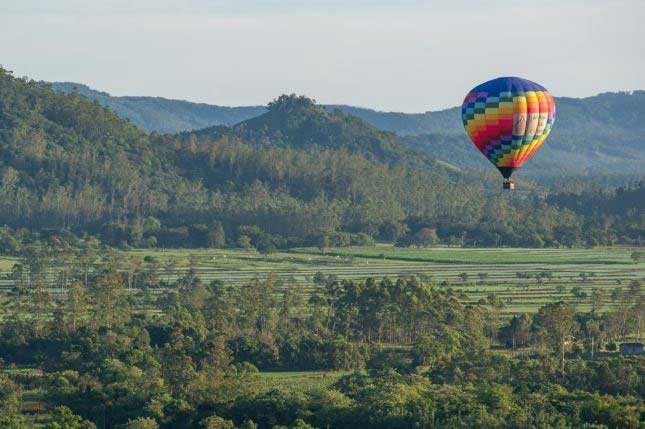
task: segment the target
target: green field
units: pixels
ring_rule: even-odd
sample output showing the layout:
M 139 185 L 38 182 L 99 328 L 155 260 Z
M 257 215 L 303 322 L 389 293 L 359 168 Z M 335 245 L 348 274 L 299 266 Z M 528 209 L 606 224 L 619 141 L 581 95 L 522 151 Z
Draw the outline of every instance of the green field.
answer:
M 631 280 L 645 277 L 645 262 L 635 263 L 630 257 L 633 249 L 620 247 L 583 249 L 463 248 L 436 247 L 432 248 L 400 248 L 389 245 L 379 245 L 371 247 L 334 248 L 322 250 L 315 248 L 301 248 L 264 255 L 253 251 L 230 249 L 147 249 L 125 251 L 124 255 L 144 266 L 143 260 L 146 256 L 154 258 L 157 272 L 162 279 L 172 281 L 182 275 L 192 266 L 204 282 L 220 280 L 227 284 L 240 285 L 255 279 L 275 275 L 284 287 L 297 287 L 311 294 L 315 287 L 313 280 L 316 273 L 335 276 L 340 279 L 394 278 L 403 275 L 415 275 L 434 282 L 441 287 L 449 287 L 465 293 L 464 301 L 474 302 L 493 293 L 504 300 L 506 306 L 504 311 L 510 313 L 535 311 L 546 303 L 561 299 L 574 303 L 580 311 L 591 307 L 591 293 L 596 287 L 605 290 L 603 308 L 607 309 L 613 305 L 609 297 L 611 290 L 617 287 L 626 288 Z M 7 275 L 15 260 L 4 258 L 0 260 L 0 268 L 3 274 L 0 283 L 6 287 L 12 285 Z M 578 287 L 587 294 L 587 298 L 575 298 L 571 293 L 572 287 Z M 538 273 L 547 273 L 549 278 L 535 279 Z M 526 272 L 531 278 L 519 278 Z M 54 284 L 56 272 L 50 275 Z
M 352 373 L 348 371 L 292 371 L 288 372 L 260 372 L 255 375 L 253 381 L 254 385 L 258 386 L 260 390 L 264 390 L 279 389 L 289 391 L 306 391 L 312 389 L 320 389 L 327 388 L 337 381 L 341 376 Z

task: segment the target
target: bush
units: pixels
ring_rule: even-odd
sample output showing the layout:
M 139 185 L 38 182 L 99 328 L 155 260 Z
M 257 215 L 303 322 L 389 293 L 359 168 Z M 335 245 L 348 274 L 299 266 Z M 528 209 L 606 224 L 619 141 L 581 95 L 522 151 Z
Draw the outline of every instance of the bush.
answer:
M 366 358 L 368 354 L 367 349 L 355 343 L 350 342 L 343 338 L 333 339 L 326 339 L 313 335 L 297 338 L 292 336 L 283 338 L 279 341 L 280 359 L 282 367 L 292 370 L 341 370 L 362 369 L 365 365 Z
M 439 238 L 436 229 L 424 227 L 413 233 L 409 234 L 401 238 L 397 243 L 397 245 L 402 246 L 431 246 L 439 243 Z
M 369 235 L 365 233 L 359 233 L 351 236 L 351 245 L 354 246 L 373 246 L 374 242 L 373 238 Z
M 129 421 L 126 426 L 126 429 L 156 429 L 159 427 L 157 422 L 154 419 L 150 418 L 139 417 L 139 418 Z
M 96 426 L 92 423 L 75 414 L 72 410 L 65 406 L 58 406 L 52 411 L 50 421 L 45 427 L 47 429 L 96 429 Z M 148 426 L 132 426 L 135 429 L 155 429 L 157 426 L 152 427 Z
M 412 360 L 397 350 L 387 349 L 382 349 L 372 353 L 372 357 L 367 361 L 366 368 L 372 370 L 381 372 L 389 369 L 393 369 L 401 374 L 411 373 L 414 368 Z
M 204 429 L 235 429 L 234 423 L 230 420 L 226 420 L 218 416 L 211 416 L 206 418 L 201 421 L 201 427 Z
M 227 348 L 231 351 L 234 361 L 238 363 L 248 362 L 261 369 L 274 369 L 278 367 L 278 353 L 276 347 L 261 340 L 255 336 L 247 334 L 242 334 L 230 339 L 227 343 Z

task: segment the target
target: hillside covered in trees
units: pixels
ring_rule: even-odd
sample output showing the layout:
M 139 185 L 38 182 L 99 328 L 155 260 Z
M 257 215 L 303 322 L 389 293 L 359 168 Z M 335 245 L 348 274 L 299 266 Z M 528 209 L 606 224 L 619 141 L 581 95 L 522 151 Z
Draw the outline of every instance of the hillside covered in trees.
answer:
M 541 193 L 502 193 L 496 173 L 485 176 L 461 172 L 407 148 L 395 134 L 384 132 L 346 113 L 324 109 L 304 97 L 284 96 L 269 104 L 267 113 L 229 128 L 219 127 L 176 135 L 148 135 L 106 108 L 79 95 L 60 93 L 2 71 L 0 75 L 0 195 L 0 224 L 7 225 L 5 245 L 10 250 L 19 243 L 61 231 L 98 236 L 106 243 L 125 246 L 228 246 L 251 245 L 261 249 L 325 243 L 344 245 L 376 239 L 418 244 L 503 245 L 546 246 L 636 242 L 642 229 L 643 183 L 635 183 L 618 200 L 614 190 L 600 191 L 584 183 L 571 198 L 565 195 L 544 200 Z M 574 201 L 593 197 L 597 207 L 592 213 Z
M 629 174 L 643 174 L 645 162 L 645 108 L 645 91 L 635 91 L 631 93 L 607 93 L 580 99 L 564 97 L 556 98 L 557 109 L 556 124 L 544 150 L 539 151 L 523 169 L 522 174 L 534 177 L 544 177 L 575 174 Z M 332 111 L 337 109 L 365 121 L 382 130 L 406 137 L 402 141 L 411 147 L 425 151 L 434 158 L 463 169 L 490 169 L 488 162 L 476 152 L 462 128 L 460 108 L 453 108 L 434 112 L 414 113 L 380 112 L 371 109 L 342 105 L 330 105 L 325 108 Z M 160 132 L 188 131 L 218 125 L 231 125 L 266 113 L 266 108 L 258 106 L 238 107 L 231 108 L 150 97 L 113 97 L 106 93 L 93 90 L 82 84 L 51 83 L 53 89 L 65 92 L 76 92 L 99 102 L 145 130 Z
M 555 126 L 544 147 L 522 169 L 522 174 L 539 178 L 557 175 L 584 174 L 591 176 L 605 174 L 613 175 L 630 174 L 644 174 L 645 166 L 645 91 L 636 91 L 632 93 L 607 93 L 592 97 L 580 99 L 562 97 L 556 98 L 557 111 Z M 459 108 L 441 112 L 439 117 L 444 119 L 439 126 L 419 134 L 408 133 L 403 140 L 410 146 L 429 153 L 436 158 L 458 166 L 482 169 L 491 167 L 484 157 L 473 156 L 473 146 L 461 129 L 461 123 L 445 121 L 445 115 L 449 112 L 455 116 L 460 116 Z

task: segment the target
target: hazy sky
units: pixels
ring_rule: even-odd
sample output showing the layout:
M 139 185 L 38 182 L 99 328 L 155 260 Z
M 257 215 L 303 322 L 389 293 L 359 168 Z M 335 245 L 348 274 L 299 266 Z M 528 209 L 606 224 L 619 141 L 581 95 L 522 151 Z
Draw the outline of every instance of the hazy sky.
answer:
M 282 93 L 306 94 L 323 103 L 342 103 L 395 111 L 427 111 L 458 105 L 472 86 L 497 76 L 514 75 L 537 81 L 559 96 L 587 96 L 606 91 L 645 89 L 645 0 L 439 1 L 327 1 L 193 0 L 0 0 L 0 64 L 16 74 L 40 80 L 81 82 L 116 95 L 155 95 L 223 105 L 264 104 Z

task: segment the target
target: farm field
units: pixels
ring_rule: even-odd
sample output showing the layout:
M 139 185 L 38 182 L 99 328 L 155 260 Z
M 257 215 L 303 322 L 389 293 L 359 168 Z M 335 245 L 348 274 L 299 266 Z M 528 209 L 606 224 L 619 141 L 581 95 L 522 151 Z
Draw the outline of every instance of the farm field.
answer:
M 506 302 L 505 312 L 533 312 L 546 303 L 561 299 L 574 303 L 579 310 L 588 310 L 591 306 L 591 293 L 596 287 L 604 291 L 603 306 L 613 305 L 609 297 L 611 290 L 617 287 L 626 287 L 631 280 L 645 277 L 645 262 L 634 263 L 631 258 L 632 249 L 621 248 L 568 249 L 468 248 L 398 248 L 387 244 L 368 247 L 334 248 L 322 250 L 315 248 L 302 248 L 267 255 L 241 250 L 204 250 L 196 252 L 189 250 L 156 251 L 142 250 L 127 252 L 134 257 L 153 256 L 159 265 L 169 269 L 165 275 L 168 281 L 186 271 L 191 264 L 204 281 L 220 280 L 228 284 L 242 284 L 256 278 L 264 278 L 273 273 L 286 287 L 297 286 L 311 293 L 315 287 L 313 280 L 317 273 L 342 279 L 364 279 L 370 277 L 396 277 L 402 275 L 414 275 L 465 293 L 468 301 L 476 301 L 493 293 Z M 587 298 L 575 298 L 570 291 L 576 286 L 581 292 L 587 294 Z
M 306 391 L 312 389 L 322 389 L 330 387 L 333 384 L 341 377 L 351 373 L 351 371 L 289 371 L 287 372 L 258 372 L 252 379 L 253 384 L 261 391 L 267 391 L 273 389 L 278 389 L 288 391 Z
M 163 280 L 172 282 L 192 268 L 205 283 L 218 280 L 230 285 L 240 285 L 255 279 L 275 275 L 282 287 L 297 287 L 310 293 L 316 289 L 314 278 L 321 274 L 341 279 L 394 278 L 403 275 L 413 275 L 460 292 L 464 301 L 475 302 L 493 293 L 505 302 L 504 313 L 533 312 L 546 303 L 561 299 L 574 303 L 579 310 L 588 310 L 591 306 L 591 295 L 594 289 L 602 289 L 602 310 L 615 305 L 610 298 L 611 291 L 617 287 L 627 288 L 631 280 L 642 280 L 645 276 L 645 261 L 635 262 L 631 259 L 633 249 L 620 247 L 583 249 L 477 248 L 401 248 L 383 244 L 370 247 L 332 248 L 323 250 L 316 248 L 300 248 L 268 254 L 261 254 L 255 251 L 232 249 L 143 249 L 121 252 L 137 267 L 152 267 Z M 9 273 L 16 259 L 4 258 L 0 262 L 1 278 L 0 285 L 11 287 Z M 57 276 L 55 268 L 49 277 L 54 284 Z M 571 293 L 575 287 L 578 297 Z M 133 269 L 124 265 L 123 270 Z

